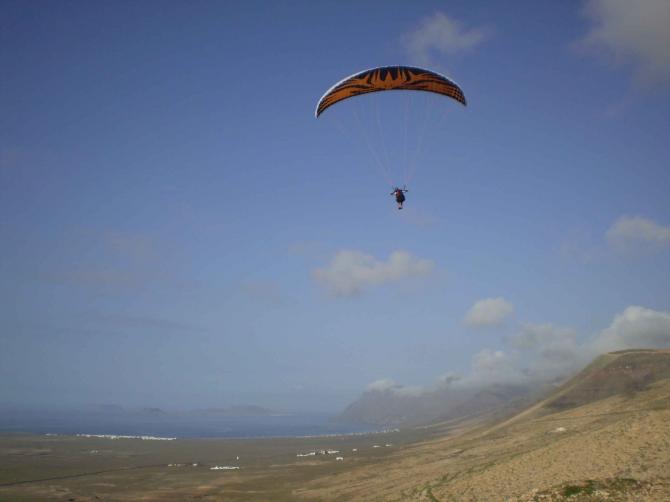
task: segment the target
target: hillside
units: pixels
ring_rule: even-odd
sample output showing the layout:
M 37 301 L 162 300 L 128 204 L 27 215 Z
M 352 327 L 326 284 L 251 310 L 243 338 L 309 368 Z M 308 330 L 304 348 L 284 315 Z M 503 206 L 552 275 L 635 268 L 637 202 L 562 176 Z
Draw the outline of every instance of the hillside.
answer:
M 601 356 L 545 399 L 502 423 L 478 426 L 412 446 L 401 448 L 382 462 L 357 468 L 338 475 L 316 479 L 294 493 L 308 499 L 484 501 L 493 500 L 520 501 L 561 500 L 632 500 L 657 501 L 670 500 L 670 350 L 629 350 Z
M 632 395 L 636 392 L 647 389 L 651 383 L 670 377 L 670 358 L 666 351 L 636 350 L 609 353 L 599 357 L 548 399 L 545 403 L 546 408 L 554 410 L 562 410 L 571 408 L 619 394 Z
M 489 386 L 476 388 L 459 388 L 447 387 L 417 394 L 404 393 L 402 388 L 392 388 L 380 390 L 368 390 L 346 408 L 338 418 L 343 421 L 383 426 L 412 426 L 462 418 L 494 411 L 517 410 L 530 403 L 533 396 L 537 396 L 541 390 L 540 386 L 494 384 Z

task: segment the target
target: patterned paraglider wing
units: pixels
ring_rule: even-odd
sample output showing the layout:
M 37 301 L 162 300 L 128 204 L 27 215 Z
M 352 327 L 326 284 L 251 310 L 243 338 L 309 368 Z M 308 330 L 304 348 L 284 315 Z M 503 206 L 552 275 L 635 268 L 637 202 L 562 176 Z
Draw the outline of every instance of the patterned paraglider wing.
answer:
M 434 72 L 420 68 L 403 66 L 388 66 L 366 70 L 346 78 L 336 84 L 325 93 L 318 103 L 315 114 L 316 118 L 329 107 L 338 102 L 351 97 L 367 93 L 390 90 L 417 90 L 437 93 L 453 98 L 466 106 L 466 102 L 463 92 L 456 83 L 444 76 Z

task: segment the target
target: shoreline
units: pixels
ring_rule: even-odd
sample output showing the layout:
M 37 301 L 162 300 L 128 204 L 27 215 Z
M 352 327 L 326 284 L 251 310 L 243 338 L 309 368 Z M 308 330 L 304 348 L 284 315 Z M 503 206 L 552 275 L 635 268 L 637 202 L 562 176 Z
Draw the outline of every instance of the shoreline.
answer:
M 363 437 L 361 436 L 388 434 L 401 432 L 400 428 L 356 432 L 319 434 L 307 435 L 283 435 L 235 436 L 175 436 L 166 437 L 140 434 L 136 435 L 124 434 L 109 434 L 75 433 L 70 434 L 60 433 L 43 433 L 27 431 L 0 431 L 0 438 L 13 436 L 42 437 L 65 438 L 101 439 L 118 440 L 126 439 L 131 440 L 154 441 L 189 441 L 194 440 L 198 441 L 209 440 L 261 440 L 266 439 L 271 440 L 335 438 Z

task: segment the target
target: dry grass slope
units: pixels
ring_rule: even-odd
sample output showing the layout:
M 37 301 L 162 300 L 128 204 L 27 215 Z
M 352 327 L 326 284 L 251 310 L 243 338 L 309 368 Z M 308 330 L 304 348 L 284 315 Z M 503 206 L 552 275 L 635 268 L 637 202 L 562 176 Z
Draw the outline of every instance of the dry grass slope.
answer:
M 402 449 L 381 463 L 314 480 L 293 494 L 312 500 L 411 500 L 468 501 L 615 500 L 670 501 L 670 356 L 670 351 L 623 351 L 602 356 L 550 396 L 511 419 L 490 427 L 477 427 L 468 431 Z

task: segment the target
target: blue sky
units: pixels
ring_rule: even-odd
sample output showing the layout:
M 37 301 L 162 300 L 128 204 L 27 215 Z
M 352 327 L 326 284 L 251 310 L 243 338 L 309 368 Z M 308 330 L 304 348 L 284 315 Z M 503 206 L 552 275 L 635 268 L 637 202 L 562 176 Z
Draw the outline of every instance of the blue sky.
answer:
M 251 403 L 287 410 L 338 410 L 374 381 L 428 389 L 444 374 L 456 374 L 466 383 L 551 377 L 573 369 L 596 352 L 627 346 L 670 346 L 670 184 L 668 131 L 670 111 L 670 9 L 665 1 L 588 0 L 583 2 L 517 2 L 513 9 L 496 2 L 24 2 L 0 1 L 0 344 L 0 402 L 40 404 L 115 403 L 130 406 L 154 405 L 172 409 Z M 466 93 L 468 108 L 440 96 L 382 92 L 341 103 L 314 119 L 315 102 L 334 82 L 361 69 L 388 64 L 423 65 L 454 77 Z M 395 209 L 388 180 L 379 175 L 371 147 L 391 172 L 402 173 L 413 158 L 417 165 L 404 211 Z

